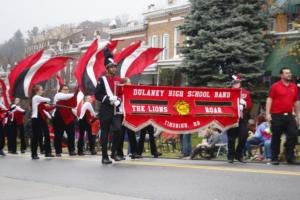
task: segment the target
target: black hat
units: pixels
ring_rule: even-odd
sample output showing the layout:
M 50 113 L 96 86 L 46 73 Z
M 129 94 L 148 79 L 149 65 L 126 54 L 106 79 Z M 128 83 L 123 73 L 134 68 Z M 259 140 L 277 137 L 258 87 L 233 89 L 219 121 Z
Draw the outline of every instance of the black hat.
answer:
M 104 53 L 104 64 L 106 67 L 107 68 L 114 66 L 118 66 L 117 65 L 114 61 L 113 56 L 109 49 L 106 47 L 105 46 Z

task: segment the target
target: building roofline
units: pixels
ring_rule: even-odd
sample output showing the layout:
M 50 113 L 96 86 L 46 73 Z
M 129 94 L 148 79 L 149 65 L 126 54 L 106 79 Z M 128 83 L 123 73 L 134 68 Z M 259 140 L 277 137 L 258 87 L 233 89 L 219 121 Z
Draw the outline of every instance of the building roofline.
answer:
M 190 9 L 191 5 L 190 3 L 187 3 L 183 4 L 170 7 L 162 8 L 155 10 L 151 10 L 147 12 L 143 13 L 143 15 L 144 17 L 149 19 L 153 18 L 162 17 L 174 12 L 177 13 Z
M 109 34 L 114 35 L 124 34 L 133 32 L 142 31 L 146 30 L 146 25 L 143 24 L 139 24 L 139 25 L 124 27 L 122 27 L 114 29 L 108 31 Z

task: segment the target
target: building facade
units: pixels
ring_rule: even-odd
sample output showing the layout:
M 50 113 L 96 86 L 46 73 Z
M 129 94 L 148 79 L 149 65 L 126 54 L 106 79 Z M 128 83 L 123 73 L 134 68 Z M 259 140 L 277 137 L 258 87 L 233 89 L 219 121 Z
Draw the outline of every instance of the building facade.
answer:
M 273 17 L 273 21 L 270 25 L 270 30 L 269 34 L 271 39 L 272 49 L 271 53 L 266 61 L 266 67 L 268 74 L 275 77 L 279 75 L 280 67 L 287 66 L 293 69 L 292 70 L 294 75 L 299 76 L 300 74 L 300 70 L 299 66 L 300 62 L 300 17 L 299 13 L 300 9 L 300 0 L 279 0 L 274 2 L 274 4 L 271 8 L 270 12 Z

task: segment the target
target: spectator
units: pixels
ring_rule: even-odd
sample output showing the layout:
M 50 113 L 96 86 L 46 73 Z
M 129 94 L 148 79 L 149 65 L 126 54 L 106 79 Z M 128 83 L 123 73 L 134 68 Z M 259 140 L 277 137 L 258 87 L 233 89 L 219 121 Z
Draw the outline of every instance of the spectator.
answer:
M 181 135 L 180 136 L 181 148 L 181 152 L 183 157 L 187 157 L 190 156 L 190 155 L 192 151 L 191 138 L 191 134 L 183 134 Z
M 266 104 L 266 118 L 269 123 L 271 123 L 272 139 L 271 143 L 272 153 L 272 160 L 271 164 L 275 165 L 279 165 L 279 160 L 280 146 L 281 136 L 284 132 L 286 136 L 286 141 L 285 146 L 286 152 L 285 154 L 288 164 L 296 164 L 295 158 L 295 154 L 294 149 L 298 141 L 298 132 L 297 123 L 299 123 L 299 110 L 298 89 L 296 84 L 292 83 L 292 76 L 291 69 L 287 67 L 283 67 L 280 71 L 281 80 L 273 84 L 269 92 Z
M 263 115 L 259 115 L 257 119 L 257 126 L 255 134 L 250 139 L 249 137 L 246 143 L 246 147 L 249 157 L 253 157 L 252 152 L 252 145 L 257 145 L 260 147 L 264 146 L 265 148 L 265 158 L 269 161 L 271 158 L 271 137 L 268 125 Z M 260 152 L 259 159 L 260 161 L 262 154 L 263 156 L 262 148 L 260 148 Z
M 150 143 L 151 153 L 155 159 L 162 155 L 161 153 L 157 151 L 156 143 L 155 140 L 154 131 L 154 127 L 151 125 L 146 126 L 148 127 L 143 128 L 140 132 L 140 136 L 137 149 L 137 154 L 141 157 L 144 150 L 145 135 L 148 134 L 149 134 L 149 139 Z
M 204 138 L 208 139 L 207 140 L 203 140 L 201 144 L 198 144 L 191 154 L 191 159 L 194 159 L 198 153 L 201 157 L 205 157 L 206 159 L 210 159 L 216 156 L 214 156 L 215 145 L 222 142 L 221 139 L 220 131 L 216 128 L 208 128 L 206 132 L 205 133 Z M 203 156 L 203 150 L 207 156 Z

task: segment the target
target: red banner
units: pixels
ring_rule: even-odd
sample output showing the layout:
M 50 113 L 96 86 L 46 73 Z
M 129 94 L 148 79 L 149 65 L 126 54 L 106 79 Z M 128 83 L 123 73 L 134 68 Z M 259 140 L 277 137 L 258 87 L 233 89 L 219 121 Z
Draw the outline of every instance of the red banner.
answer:
M 176 133 L 181 133 L 195 131 L 205 128 L 212 125 L 223 130 L 237 125 L 239 117 L 239 107 L 240 89 L 219 88 L 201 88 L 179 87 L 142 86 L 128 85 L 124 85 L 124 125 L 135 131 L 137 131 L 150 124 L 163 130 Z

